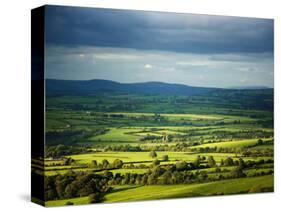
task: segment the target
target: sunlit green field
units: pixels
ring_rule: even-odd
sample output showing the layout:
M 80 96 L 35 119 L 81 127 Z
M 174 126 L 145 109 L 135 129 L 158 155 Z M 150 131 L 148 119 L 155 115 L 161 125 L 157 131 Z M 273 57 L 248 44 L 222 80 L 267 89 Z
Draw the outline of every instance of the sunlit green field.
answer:
M 83 154 L 75 155 L 71 155 L 71 159 L 72 158 L 78 163 L 85 164 L 89 163 L 93 160 L 100 162 L 104 159 L 106 159 L 110 162 L 112 162 L 116 159 L 120 159 L 125 162 L 138 162 L 153 161 L 153 159 L 149 156 L 149 152 L 102 152 L 100 153 Z M 176 161 L 183 160 L 192 162 L 196 159 L 198 155 L 205 156 L 207 156 L 212 155 L 218 162 L 223 158 L 229 157 L 231 156 L 235 158 L 236 154 L 222 153 L 213 153 L 195 154 L 183 152 L 156 152 L 157 154 L 157 158 L 162 159 L 163 155 L 167 155 L 169 156 L 169 160 L 174 161 Z
M 228 141 L 216 143 L 211 143 L 199 145 L 193 148 L 208 147 L 213 147 L 234 148 L 240 148 L 247 147 L 253 145 L 257 143 L 257 139 L 248 139 L 244 140 Z M 271 139 L 265 139 L 265 141 L 269 140 Z
M 122 94 L 89 96 L 60 96 L 48 97 L 47 101 L 46 124 L 46 158 L 35 160 L 32 166 L 39 174 L 44 175 L 48 178 L 48 187 L 54 189 L 47 192 L 49 200 L 45 205 L 52 206 L 71 204 L 88 204 L 93 187 L 78 189 L 79 180 L 85 180 L 89 176 L 98 176 L 105 177 L 108 183 L 102 187 L 111 189 L 102 192 L 99 202 L 117 202 L 147 200 L 229 194 L 273 191 L 274 157 L 273 158 L 274 145 L 273 112 L 270 106 L 272 95 L 269 91 L 247 91 L 241 95 L 241 91 L 226 93 L 215 93 L 208 96 L 179 96 Z M 170 182 L 164 181 L 165 177 L 174 180 Z M 117 161 L 122 162 L 120 166 L 113 165 Z M 73 185 L 69 179 L 75 180 Z M 244 102 L 247 96 L 249 101 Z
M 163 186 L 159 185 L 153 186 L 124 186 L 116 187 L 113 192 L 105 196 L 105 202 L 114 202 L 135 201 L 156 199 L 177 198 L 197 196 L 206 196 L 208 195 L 223 194 L 248 193 L 250 189 L 255 188 L 273 188 L 273 176 L 266 176 L 262 177 L 259 177 L 243 179 L 225 180 L 225 181 L 205 183 L 200 184 L 182 185 L 167 185 Z M 61 200 L 49 201 L 45 204 L 48 206 L 54 206 L 65 205 L 65 203 L 69 201 L 75 204 L 88 204 L 88 197 L 82 197 L 65 200 Z
M 128 163 L 136 165 L 144 164 L 147 165 L 151 165 L 154 160 L 149 156 L 149 152 L 100 152 L 96 153 L 82 154 L 69 156 L 74 159 L 76 166 L 52 166 L 46 167 L 45 172 L 46 175 L 64 174 L 71 170 L 76 171 L 74 172 L 81 171 L 85 171 L 96 170 L 90 167 L 88 168 L 79 168 L 79 165 L 84 165 L 91 164 L 93 160 L 94 160 L 100 163 L 105 159 L 112 163 L 115 159 L 121 159 L 124 163 Z M 161 162 L 159 163 L 162 164 L 174 163 L 178 161 L 184 161 L 191 162 L 195 161 L 198 156 L 203 156 L 207 157 L 212 155 L 219 165 L 221 160 L 230 157 L 238 159 L 239 155 L 232 153 L 202 153 L 198 154 L 182 152 L 157 152 L 157 158 L 161 161 L 164 155 L 168 155 L 170 161 Z M 144 173 L 146 169 L 120 169 L 118 170 L 112 170 L 113 173 Z M 250 158 L 245 158 L 245 161 L 249 160 L 270 159 L 274 159 L 271 157 L 264 157 L 254 158 L 248 157 Z

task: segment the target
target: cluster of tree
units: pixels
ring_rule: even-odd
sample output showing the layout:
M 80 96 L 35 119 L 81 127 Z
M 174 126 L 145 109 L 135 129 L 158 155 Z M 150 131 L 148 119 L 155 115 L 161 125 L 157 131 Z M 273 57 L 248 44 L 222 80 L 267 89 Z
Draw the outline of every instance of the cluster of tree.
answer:
M 173 145 L 170 145 L 166 144 L 149 146 L 139 145 L 133 146 L 128 144 L 126 145 L 110 146 L 104 147 L 104 151 L 128 152 L 134 152 L 153 151 L 157 151 L 161 152 L 165 151 L 182 152 L 191 151 L 197 153 L 233 153 L 242 154 L 246 156 L 244 157 L 251 156 L 271 156 L 273 155 L 273 151 L 269 149 L 262 150 L 256 150 L 252 151 L 250 150 L 246 150 L 249 148 L 226 148 L 214 146 L 215 147 L 193 147 L 194 146 L 202 144 L 199 142 L 181 142 Z M 259 145 L 270 144 L 270 141 L 269 143 L 265 142 L 262 143 L 264 144 L 256 144 Z
M 49 146 L 47 145 L 45 149 L 45 157 L 50 158 L 60 158 L 64 156 L 75 154 L 79 154 L 91 152 L 91 151 L 88 147 L 84 146 L 72 145 L 67 145 L 59 144 L 61 145 Z
M 261 137 L 265 138 L 269 138 L 273 136 L 273 133 L 269 131 L 259 130 L 242 130 L 236 131 L 220 130 L 216 130 L 210 131 L 212 132 L 206 130 L 204 133 L 203 133 L 199 131 L 200 134 L 203 135 L 207 135 L 211 140 L 205 143 L 216 143 L 225 141 L 227 139 L 231 140 L 234 139 L 253 139 Z M 194 132 L 195 136 L 197 134 L 196 131 Z
M 107 159 L 103 159 L 101 163 L 99 163 L 95 160 L 92 160 L 91 167 L 95 168 L 106 169 L 115 169 L 122 168 L 124 163 L 123 162 L 123 161 L 119 159 L 115 159 L 111 164 Z
M 149 134 L 145 135 L 145 136 L 140 138 L 139 140 L 142 141 L 149 141 L 154 140 L 152 141 L 157 140 L 161 141 L 162 137 L 162 136 L 153 135 Z
M 70 165 L 76 161 L 74 159 L 70 157 L 66 157 L 65 159 L 64 157 L 64 165 Z
M 157 154 L 153 149 L 149 154 L 150 157 L 155 158 L 157 157 Z
M 273 139 L 268 141 L 265 141 L 261 139 L 260 139 L 257 141 L 258 142 L 252 145 L 247 147 L 253 147 L 265 145 L 273 145 L 274 143 Z
M 115 104 L 111 105 L 107 105 L 105 111 L 109 112 L 113 112 L 126 111 L 126 112 L 130 111 L 134 111 L 141 108 L 137 103 L 133 102 L 120 103 L 115 102 Z
M 230 157 L 225 158 L 227 159 L 221 159 L 220 164 L 221 167 L 226 166 L 238 166 L 243 168 L 251 168 L 259 165 L 268 164 L 272 164 L 274 161 L 271 159 L 263 160 L 265 159 L 255 160 L 249 160 L 245 161 L 241 158 L 237 159 L 239 160 L 234 160 Z
M 253 146 L 250 146 L 246 148 L 228 148 L 218 147 L 214 146 L 216 147 L 207 147 L 193 148 L 189 149 L 193 152 L 198 153 L 233 153 L 240 154 L 244 157 L 272 157 L 273 155 L 273 151 L 270 149 L 262 149 L 252 150 L 248 148 Z M 256 146 L 255 144 L 254 146 Z
M 71 198 L 90 195 L 95 194 L 90 198 L 92 198 L 91 202 L 97 202 L 102 201 L 102 198 L 105 193 L 112 189 L 108 186 L 108 182 L 111 177 L 106 175 L 99 175 L 92 173 L 85 172 L 81 172 L 73 173 L 75 172 L 70 172 L 64 175 L 49 176 L 45 176 L 45 196 L 46 200 L 66 199 Z
M 144 174 L 128 173 L 124 175 L 118 174 L 120 173 L 115 174 L 113 178 L 109 181 L 109 185 L 125 185 L 129 184 L 136 185 L 150 185 L 161 184 L 165 185 L 170 184 L 174 184 L 189 183 L 196 182 L 205 178 L 205 174 L 204 176 L 200 173 L 196 173 L 185 171 L 172 171 L 166 170 L 158 166 L 150 172 Z
M 111 146 L 109 145 L 104 148 L 104 151 L 109 151 L 124 152 L 140 152 L 144 150 L 139 146 L 133 146 L 128 144 L 126 145 L 113 145 Z
M 264 149 L 250 150 L 248 149 L 241 152 L 241 153 L 243 157 L 273 157 L 274 155 L 273 150 L 271 149 Z
M 224 130 L 225 131 L 219 130 L 215 130 L 211 132 L 207 132 L 208 135 L 214 135 L 216 139 L 224 139 L 222 140 L 229 139 L 253 139 L 261 137 L 268 138 L 273 136 L 273 133 L 269 131 L 259 130 L 245 130 L 233 131 L 235 132 Z
M 163 166 L 155 164 L 154 167 L 144 174 L 128 173 L 124 175 L 117 173 L 113 176 L 113 178 L 109 180 L 109 185 L 125 185 L 129 184 L 138 185 L 152 185 L 159 184 L 163 185 L 172 184 L 185 184 L 199 182 L 206 182 L 219 180 L 226 179 L 238 178 L 248 176 L 244 172 L 242 166 L 238 166 L 234 169 L 228 174 L 218 174 L 222 171 L 220 169 L 216 170 L 217 174 L 215 175 L 210 175 L 205 171 L 199 171 L 201 170 L 194 171 L 190 171 L 195 168 L 195 164 L 190 164 L 184 161 L 181 161 L 173 165 L 169 165 Z M 208 160 L 213 166 L 215 164 L 210 157 Z M 204 166 L 208 168 L 208 165 Z
M 141 163 L 138 165 L 137 165 L 133 163 L 126 163 L 128 164 L 124 164 L 122 168 L 125 169 L 147 169 L 151 167 L 148 165 L 146 165 Z
M 118 169 L 122 168 L 129 169 L 136 168 L 145 169 L 151 167 L 141 163 L 139 165 L 135 165 L 132 161 L 132 163 L 128 162 L 125 164 L 122 160 L 118 159 L 115 159 L 111 164 L 107 159 L 103 159 L 99 164 L 96 160 L 92 160 L 90 167 L 92 167 L 98 169 L 108 170 L 113 169 Z M 151 151 L 149 154 L 150 157 L 155 158 L 152 163 L 152 165 L 159 165 L 161 161 L 169 161 L 169 156 L 167 155 L 163 155 L 158 161 L 157 157 L 157 153 L 155 151 Z M 148 162 L 146 161 L 138 161 L 141 162 Z
M 206 146 L 207 147 L 202 147 L 192 148 L 191 151 L 198 153 L 238 153 L 240 150 L 240 148 L 225 148 L 219 147 L 219 148 L 216 146 L 212 147 Z
M 269 170 L 265 171 L 256 171 L 252 173 L 247 174 L 248 177 L 254 177 L 266 175 L 271 175 L 275 172 L 272 170 Z
M 183 143 L 178 143 L 174 145 L 170 145 L 166 144 L 162 145 L 158 145 L 148 146 L 150 145 L 145 146 L 139 145 L 135 145 L 133 146 L 128 144 L 124 145 L 108 146 L 104 148 L 104 151 L 108 151 L 127 152 L 133 152 L 152 151 L 176 151 L 181 152 L 190 150 L 187 148 L 193 145 L 193 143 L 187 142 L 181 142 Z M 103 148 L 102 146 L 101 148 Z
M 198 155 L 196 159 L 192 162 L 180 161 L 176 162 L 173 166 L 174 166 L 179 170 L 192 170 L 206 168 L 215 167 L 222 166 L 220 167 L 229 166 L 238 166 L 244 168 L 249 168 L 258 165 L 270 163 L 273 163 L 273 160 L 270 159 L 266 160 L 262 159 L 258 160 L 249 160 L 245 161 L 241 158 L 237 159 L 239 160 L 234 160 L 233 158 L 229 157 L 222 159 L 218 164 L 212 155 L 207 157 Z M 114 159 L 113 163 L 109 163 L 108 160 L 104 159 L 101 163 L 97 163 L 96 159 L 92 161 L 92 167 L 99 168 L 107 169 L 116 168 L 148 168 L 148 166 L 141 164 L 138 166 L 136 166 L 132 163 L 128 163 L 126 166 L 123 161 L 119 159 Z M 161 159 L 157 159 L 158 154 L 154 151 L 149 152 L 150 157 L 155 159 L 152 163 L 153 167 L 159 165 L 160 165 L 161 161 L 169 161 L 169 156 L 167 155 L 163 155 Z
M 202 95 L 202 98 L 207 98 L 211 101 L 207 104 L 210 104 L 210 106 L 221 108 L 229 108 L 229 110 L 239 109 L 250 110 L 258 110 L 256 109 L 263 110 L 272 111 L 273 109 L 273 89 L 254 89 L 252 90 L 246 89 L 244 90 L 222 90 L 213 92 L 209 92 L 207 96 Z M 241 111 L 241 115 L 245 115 L 242 113 Z
M 127 117 L 123 114 L 109 114 L 109 117 L 112 118 L 124 118 Z
M 46 200 L 63 199 L 84 196 L 89 196 L 89 203 L 100 202 L 104 199 L 105 193 L 111 190 L 111 185 L 154 185 L 158 184 L 162 185 L 173 184 L 183 184 L 199 182 L 206 182 L 236 178 L 247 177 L 244 170 L 248 168 L 252 168 L 258 165 L 274 162 L 271 160 L 245 161 L 241 158 L 238 160 L 234 160 L 230 157 L 223 159 L 218 164 L 215 160 L 213 156 L 198 156 L 193 162 L 179 161 L 174 164 L 170 164 L 160 165 L 160 160 L 157 159 L 157 153 L 152 150 L 149 154 L 154 160 L 147 172 L 143 174 L 131 173 L 122 174 L 118 173 L 114 174 L 108 170 L 111 168 L 126 168 L 122 160 L 117 159 L 111 163 L 104 159 L 101 164 L 97 164 L 97 162 L 93 160 L 93 165 L 104 169 L 103 173 L 99 174 L 95 174 L 94 172 L 69 172 L 64 175 L 46 176 L 45 181 L 45 192 Z M 248 175 L 248 177 L 272 174 L 273 170 L 259 172 L 257 171 Z M 222 171 L 221 168 L 226 166 L 235 166 L 235 168 L 230 171 Z M 215 167 L 214 171 L 208 172 L 201 169 Z M 169 160 L 168 155 L 164 155 L 162 160 Z
M 173 140 L 177 141 L 181 141 L 185 142 L 186 141 L 190 141 L 194 142 L 192 146 L 199 145 L 204 141 L 204 136 L 209 136 L 207 137 L 211 140 L 205 143 L 214 143 L 223 142 L 228 139 L 228 140 L 237 139 L 253 139 L 261 137 L 265 138 L 269 138 L 273 136 L 273 133 L 269 131 L 259 130 L 244 130 L 236 131 L 221 130 L 216 130 L 208 131 L 209 127 L 203 131 L 196 129 L 186 131 L 184 130 L 178 131 L 182 133 L 180 134 L 176 134 L 172 135 L 174 136 Z M 217 125 L 221 125 L 220 121 L 219 123 L 212 123 L 211 126 Z M 227 123 L 230 124 L 232 123 Z

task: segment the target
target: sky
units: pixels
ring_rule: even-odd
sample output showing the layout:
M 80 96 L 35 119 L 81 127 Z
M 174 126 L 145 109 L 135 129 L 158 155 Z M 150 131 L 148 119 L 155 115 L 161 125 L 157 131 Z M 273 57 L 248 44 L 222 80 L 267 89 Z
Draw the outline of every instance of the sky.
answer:
M 128 10 L 120 10 L 57 6 L 46 6 L 46 13 L 45 24 L 46 30 L 45 34 L 46 44 L 46 77 L 53 79 L 80 80 L 103 79 L 127 83 L 157 81 L 207 87 L 260 86 L 273 87 L 274 54 L 273 56 L 274 43 L 273 20 L 269 19 L 246 18 L 236 17 L 187 14 L 160 12 L 151 12 Z

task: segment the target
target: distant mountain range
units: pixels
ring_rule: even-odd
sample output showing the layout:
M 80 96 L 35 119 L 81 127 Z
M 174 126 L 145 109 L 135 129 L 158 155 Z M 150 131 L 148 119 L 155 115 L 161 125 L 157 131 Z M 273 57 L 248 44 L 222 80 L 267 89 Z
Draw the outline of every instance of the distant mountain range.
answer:
M 199 87 L 191 86 L 180 84 L 175 84 L 159 82 L 153 82 L 131 83 L 121 83 L 113 81 L 107 80 L 98 79 L 90 80 L 66 80 L 46 79 L 46 94 L 50 96 L 57 95 L 90 95 L 102 92 L 118 92 L 125 93 L 148 94 L 155 94 L 178 95 L 196 95 L 205 94 L 212 91 L 219 90 L 227 90 L 220 88 L 215 88 Z M 232 88 L 235 89 L 242 89 L 240 88 Z

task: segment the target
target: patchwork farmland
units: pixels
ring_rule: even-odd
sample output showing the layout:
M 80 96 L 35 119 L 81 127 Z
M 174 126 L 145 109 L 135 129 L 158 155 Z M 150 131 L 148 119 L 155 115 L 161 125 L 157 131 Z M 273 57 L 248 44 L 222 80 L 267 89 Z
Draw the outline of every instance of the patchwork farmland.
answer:
M 49 95 L 46 100 L 46 146 L 45 157 L 32 160 L 33 174 L 45 175 L 45 196 L 48 206 L 80 204 L 104 202 L 113 202 L 183 197 L 265 192 L 273 191 L 274 157 L 273 151 L 274 141 L 273 118 L 273 94 L 271 89 L 259 90 L 235 90 L 217 91 L 204 95 L 183 96 L 179 95 L 156 95 L 113 93 L 104 93 L 92 95 Z

